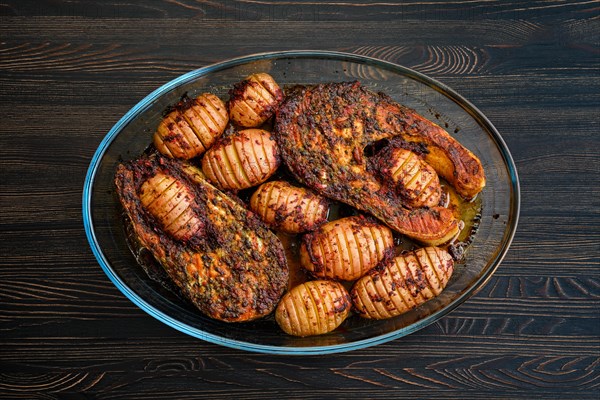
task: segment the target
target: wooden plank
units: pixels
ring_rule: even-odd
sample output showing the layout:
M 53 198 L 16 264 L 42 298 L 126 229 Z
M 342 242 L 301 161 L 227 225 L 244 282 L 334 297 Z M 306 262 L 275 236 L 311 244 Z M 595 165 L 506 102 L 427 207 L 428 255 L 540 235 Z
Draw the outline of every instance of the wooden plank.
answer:
M 448 20 L 424 19 L 405 19 L 401 21 L 363 21 L 359 24 L 353 21 L 336 20 L 332 21 L 304 21 L 300 20 L 282 21 L 257 20 L 253 21 L 234 20 L 224 24 L 222 20 L 173 18 L 168 20 L 127 18 L 107 19 L 93 19 L 81 17 L 35 17 L 4 17 L 0 22 L 0 28 L 12 41 L 25 42 L 33 37 L 39 41 L 55 41 L 72 43 L 91 42 L 98 44 L 122 43 L 127 45 L 182 43 L 182 38 L 189 43 L 230 43 L 229 50 L 239 53 L 240 48 L 252 48 L 271 49 L 294 48 L 321 49 L 333 44 L 337 48 L 343 47 L 376 45 L 387 46 L 409 43 L 413 45 L 426 45 L 435 38 L 436 45 L 456 44 L 454 33 L 461 30 L 461 43 L 478 43 L 490 46 L 520 46 L 534 41 L 552 43 L 554 38 L 548 35 L 548 29 L 543 24 L 520 19 L 508 19 L 504 20 L 482 19 L 474 23 L 467 19 Z M 579 35 L 584 35 L 593 44 L 593 30 L 580 28 Z M 581 18 L 581 22 L 593 27 L 597 23 L 590 12 L 589 19 Z M 421 30 L 422 24 L 435 24 L 435 30 Z M 307 33 L 299 36 L 299 31 Z M 66 24 L 70 29 L 63 29 Z M 138 35 L 142 30 L 145 35 Z
M 285 21 L 294 20 L 331 22 L 336 21 L 401 21 L 407 18 L 424 18 L 436 20 L 466 20 L 475 23 L 484 18 L 515 20 L 526 19 L 541 20 L 568 19 L 594 13 L 595 2 L 587 0 L 569 1 L 531 1 L 521 4 L 499 1 L 472 1 L 444 2 L 415 1 L 407 2 L 368 2 L 353 0 L 341 2 L 302 0 L 291 2 L 263 1 L 258 2 L 238 1 L 200 1 L 184 0 L 173 2 L 162 0 L 152 0 L 137 4 L 119 1 L 108 4 L 89 4 L 83 1 L 64 2 L 25 0 L 4 1 L 1 10 L 4 16 L 45 16 L 84 17 L 98 19 L 128 18 L 133 15 L 140 19 L 167 18 L 192 18 L 201 20 L 214 19 L 225 21 Z

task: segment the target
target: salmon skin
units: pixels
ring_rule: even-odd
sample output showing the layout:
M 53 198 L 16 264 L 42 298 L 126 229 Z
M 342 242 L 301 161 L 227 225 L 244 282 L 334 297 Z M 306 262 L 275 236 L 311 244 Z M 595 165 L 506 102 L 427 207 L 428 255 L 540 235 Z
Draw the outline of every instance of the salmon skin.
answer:
M 382 179 L 366 150 L 384 141 L 402 140 L 412 146 L 421 148 L 425 158 L 437 172 L 455 186 L 460 194 L 468 198 L 474 196 L 485 184 L 482 167 L 478 159 L 440 127 L 422 117 L 412 110 L 397 103 L 387 95 L 370 91 L 357 82 L 341 82 L 294 88 L 277 111 L 274 128 L 284 162 L 295 177 L 302 183 L 327 197 L 347 204 L 371 214 L 393 229 L 426 244 L 435 245 L 445 243 L 459 233 L 461 226 L 450 209 L 438 206 L 427 208 L 412 208 L 406 204 L 389 183 Z
M 288 285 L 288 269 L 283 247 L 279 239 L 251 212 L 247 210 L 237 201 L 217 189 L 202 178 L 200 172 L 185 162 L 156 155 L 151 155 L 118 165 L 115 181 L 118 196 L 140 245 L 148 249 L 187 298 L 201 311 L 209 317 L 228 322 L 243 322 L 266 316 L 273 311 Z M 162 218 L 156 218 L 160 213 L 151 207 L 145 207 L 140 199 L 143 184 L 157 176 L 166 176 L 184 189 L 175 194 L 185 193 L 186 213 L 193 216 L 193 229 L 189 235 L 179 235 L 177 239 L 164 228 L 164 216 L 169 214 L 166 208 Z

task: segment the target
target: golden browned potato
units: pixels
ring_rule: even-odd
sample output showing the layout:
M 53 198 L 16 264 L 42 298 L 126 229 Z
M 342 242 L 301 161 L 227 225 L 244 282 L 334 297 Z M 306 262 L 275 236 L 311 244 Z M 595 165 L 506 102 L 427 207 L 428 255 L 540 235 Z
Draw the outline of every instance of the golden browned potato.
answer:
M 383 268 L 371 271 L 355 283 L 351 291 L 351 295 L 355 310 L 363 317 L 373 319 L 384 319 L 396 316 L 406 312 L 422 304 L 440 294 L 447 284 L 453 272 L 454 263 L 449 253 L 442 249 L 435 247 L 426 247 L 397 257 L 386 264 Z
M 381 160 L 380 165 L 380 171 L 385 178 L 392 182 L 397 191 L 407 203 L 410 207 L 434 207 L 439 204 L 442 192 L 439 178 L 435 170 L 415 153 L 409 150 L 402 148 L 395 148 L 386 153 L 386 160 Z
M 309 271 L 316 277 L 345 280 L 356 280 L 377 265 L 394 246 L 392 233 L 389 228 L 363 216 L 353 216 L 344 218 L 327 223 L 314 232 L 304 235 L 300 249 L 300 257 L 302 266 Z
M 224 131 L 228 122 L 228 114 L 225 104 L 216 95 L 205 93 L 195 98 L 191 98 L 184 96 L 180 102 L 176 104 L 160 123 L 153 137 L 154 146 L 163 154 L 172 158 L 191 159 L 204 153 Z
M 239 190 L 251 187 L 264 182 L 276 171 L 281 161 L 277 144 L 271 137 L 269 132 L 259 129 L 245 129 L 220 141 L 207 151 L 202 160 L 202 171 L 211 182 L 221 189 L 226 190 Z
M 158 173 L 142 183 L 139 196 L 142 205 L 162 226 L 165 232 L 177 239 L 182 240 L 188 239 L 198 233 L 201 229 L 201 223 L 195 212 L 191 208 L 191 195 L 185 185 L 174 177 L 163 173 Z
M 274 112 L 284 98 L 283 92 L 276 82 L 269 74 L 263 73 L 257 73 L 249 76 L 244 80 L 234 86 L 230 93 L 230 97 L 228 104 L 230 119 L 240 126 L 249 128 L 259 126 L 272 116 Z
M 277 322 L 283 331 L 291 335 L 303 337 L 328 333 L 337 328 L 348 316 L 351 309 L 350 296 L 344 287 L 338 282 L 326 280 L 308 281 L 296 287 L 284 295 L 276 310 L 275 317 Z
M 294 186 L 285 181 L 271 181 L 261 185 L 253 194 L 250 200 L 250 209 L 261 217 L 261 219 L 274 229 L 289 233 L 299 233 L 313 230 L 326 222 L 329 209 L 329 202 L 324 198 L 307 189 Z

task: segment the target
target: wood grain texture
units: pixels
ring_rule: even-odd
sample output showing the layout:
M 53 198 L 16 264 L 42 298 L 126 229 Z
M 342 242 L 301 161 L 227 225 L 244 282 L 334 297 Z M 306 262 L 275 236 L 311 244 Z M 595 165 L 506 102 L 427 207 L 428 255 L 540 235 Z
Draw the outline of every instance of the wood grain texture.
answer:
M 279 1 L 258 1 L 238 0 L 232 1 L 152 0 L 137 4 L 125 2 L 116 2 L 109 4 L 91 4 L 82 0 L 65 2 L 25 0 L 5 2 L 0 9 L 3 15 L 12 16 L 83 16 L 97 19 L 110 18 L 126 18 L 133 15 L 140 19 L 161 17 L 174 18 L 181 17 L 206 19 L 254 21 L 263 20 L 298 20 L 321 21 L 344 20 L 395 20 L 408 18 L 417 19 L 425 17 L 439 20 L 458 19 L 477 20 L 494 18 L 512 20 L 523 19 L 546 20 L 558 17 L 567 19 L 593 13 L 598 8 L 594 1 L 586 0 L 571 1 L 563 0 L 546 1 L 540 0 L 519 4 L 515 2 L 469 0 L 449 2 L 412 1 L 408 2 L 367 2 L 355 0 L 340 2 L 317 2 L 313 0 Z
M 598 127 L 600 123 L 600 22 L 598 1 L 456 1 L 370 2 L 149 0 L 144 2 L 10 1 L 0 4 L 0 356 L 0 399 L 50 399 L 67 398 L 120 399 L 334 398 L 549 399 L 597 399 L 600 383 L 600 163 Z M 481 291 L 443 319 L 407 337 L 370 348 L 331 356 L 289 357 L 247 353 L 194 339 L 162 324 L 136 307 L 107 279 L 88 246 L 81 217 L 81 193 L 88 164 L 102 138 L 119 118 L 152 90 L 187 71 L 219 61 L 256 52 L 307 48 L 347 51 L 405 65 L 442 81 L 473 102 L 498 127 L 517 164 L 522 192 L 521 217 L 517 235 L 502 265 Z

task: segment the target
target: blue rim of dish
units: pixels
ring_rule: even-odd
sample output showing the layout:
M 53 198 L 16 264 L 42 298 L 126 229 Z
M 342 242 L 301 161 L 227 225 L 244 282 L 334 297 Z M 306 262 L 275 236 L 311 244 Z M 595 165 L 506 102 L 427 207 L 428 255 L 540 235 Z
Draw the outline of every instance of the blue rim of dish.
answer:
M 214 64 L 188 72 L 156 89 L 133 107 L 116 123 L 101 142 L 92 159 L 86 175 L 82 197 L 83 219 L 86 234 L 93 253 L 103 270 L 116 287 L 135 304 L 150 315 L 169 326 L 191 336 L 216 344 L 232 348 L 261 353 L 287 355 L 314 355 L 335 353 L 356 350 L 384 343 L 408 335 L 429 325 L 452 311 L 484 286 L 503 260 L 514 237 L 518 223 L 520 207 L 520 188 L 516 168 L 512 157 L 504 140 L 490 121 L 471 103 L 446 85 L 411 69 L 389 62 L 370 57 L 341 52 L 328 51 L 294 50 L 288 51 L 260 53 L 232 59 Z M 110 145 L 122 128 L 144 111 L 161 96 L 179 86 L 196 79 L 208 73 L 250 62 L 267 59 L 290 58 L 315 58 L 313 57 L 342 61 L 349 61 L 368 64 L 393 70 L 425 84 L 451 99 L 466 111 L 492 134 L 498 148 L 503 157 L 511 179 L 511 189 L 510 222 L 505 231 L 502 246 L 487 264 L 492 266 L 483 272 L 475 281 L 447 306 L 404 328 L 374 337 L 350 343 L 324 346 L 292 347 L 264 345 L 228 339 L 191 327 L 173 318 L 152 306 L 126 285 L 111 267 L 96 239 L 91 213 L 91 197 L 93 185 L 100 161 Z

